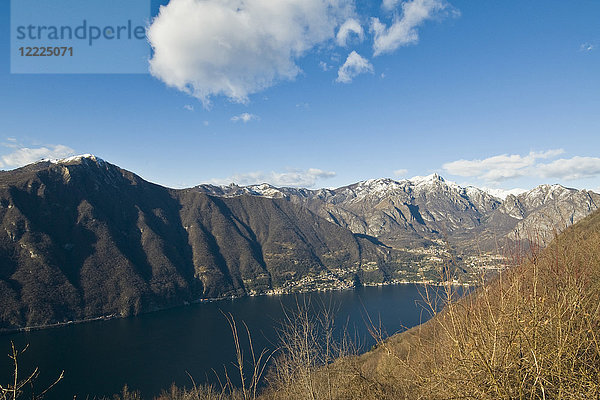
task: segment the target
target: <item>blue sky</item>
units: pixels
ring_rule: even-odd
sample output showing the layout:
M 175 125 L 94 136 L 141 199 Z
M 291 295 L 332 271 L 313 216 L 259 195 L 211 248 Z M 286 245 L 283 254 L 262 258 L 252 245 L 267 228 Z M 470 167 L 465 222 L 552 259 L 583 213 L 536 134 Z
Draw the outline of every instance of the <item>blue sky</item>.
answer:
M 90 152 L 156 183 L 182 188 L 205 182 L 271 183 L 331 188 L 370 178 L 387 177 L 399 179 L 436 172 L 457 183 L 500 188 L 529 188 L 542 183 L 560 183 L 566 186 L 600 190 L 600 1 L 505 1 L 501 2 L 428 0 L 360 2 L 336 0 L 305 0 L 316 8 L 293 12 L 291 19 L 276 20 L 289 9 L 270 10 L 269 0 L 253 0 L 257 7 L 246 15 L 247 31 L 240 33 L 225 12 L 221 24 L 194 23 L 195 8 L 202 19 L 217 1 L 172 0 L 150 30 L 154 48 L 153 74 L 10 74 L 10 14 L 8 2 L 2 2 L 0 48 L 0 168 L 10 169 L 38 158 Z M 363 34 L 350 31 L 344 47 L 336 36 L 344 22 L 355 19 Z M 330 3 L 341 8 L 327 21 L 314 22 L 321 3 Z M 376 32 L 373 18 L 378 18 L 385 30 L 378 35 L 385 52 L 376 55 Z M 308 20 L 307 28 L 295 31 L 289 23 L 299 16 Z M 229 50 L 222 53 L 210 39 L 219 36 Z M 389 39 L 395 22 L 399 31 L 395 43 Z M 158 16 L 159 2 L 152 2 L 152 17 Z M 221 1 L 219 7 L 235 6 L 236 0 Z M 214 83 L 215 75 L 231 84 Z M 273 66 L 274 72 L 268 76 L 259 75 Z M 200 32 L 189 32 L 189 26 L 200 26 Z

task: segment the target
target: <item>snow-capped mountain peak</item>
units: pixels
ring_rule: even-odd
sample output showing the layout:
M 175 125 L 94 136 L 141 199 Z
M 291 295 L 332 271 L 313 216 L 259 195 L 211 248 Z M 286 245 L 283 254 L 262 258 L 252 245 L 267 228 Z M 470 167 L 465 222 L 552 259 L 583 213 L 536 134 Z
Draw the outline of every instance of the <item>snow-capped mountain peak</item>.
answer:
M 68 164 L 73 163 L 80 162 L 85 159 L 85 160 L 89 160 L 99 164 L 103 164 L 106 162 L 102 159 L 92 154 L 80 154 L 82 155 L 77 155 L 61 159 L 44 159 L 40 161 L 45 162 L 50 162 L 54 164 Z

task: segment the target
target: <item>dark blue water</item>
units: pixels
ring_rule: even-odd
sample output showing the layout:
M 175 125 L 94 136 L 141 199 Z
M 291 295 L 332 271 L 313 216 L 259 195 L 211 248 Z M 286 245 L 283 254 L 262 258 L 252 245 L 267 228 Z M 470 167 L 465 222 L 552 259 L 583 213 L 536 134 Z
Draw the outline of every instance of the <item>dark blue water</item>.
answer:
M 20 360 L 22 373 L 29 372 L 37 365 L 40 369 L 39 388 L 56 377 L 65 369 L 65 377 L 45 398 L 50 400 L 83 399 L 111 395 L 118 392 L 126 384 L 133 389 L 139 389 L 149 399 L 174 383 L 190 387 L 189 373 L 197 383 L 216 381 L 214 370 L 221 373 L 224 365 L 230 365 L 235 356 L 230 328 L 222 312 L 231 313 L 240 324 L 245 321 L 251 332 L 258 353 L 263 347 L 275 349 L 277 341 L 277 329 L 283 317 L 282 307 L 295 308 L 297 303 L 306 301 L 301 296 L 284 295 L 251 297 L 200 304 L 123 319 L 85 323 L 65 327 L 0 336 L 0 384 L 7 384 L 12 377 L 10 361 L 7 357 L 11 341 L 21 348 L 29 343 L 29 348 Z M 347 324 L 362 346 L 362 352 L 367 350 L 375 343 L 368 333 L 365 322 L 366 312 L 375 323 L 381 322 L 389 335 L 426 321 L 428 315 L 420 304 L 420 287 L 413 285 L 390 286 L 363 288 L 351 291 L 308 294 L 311 304 L 331 303 L 337 311 L 338 326 Z

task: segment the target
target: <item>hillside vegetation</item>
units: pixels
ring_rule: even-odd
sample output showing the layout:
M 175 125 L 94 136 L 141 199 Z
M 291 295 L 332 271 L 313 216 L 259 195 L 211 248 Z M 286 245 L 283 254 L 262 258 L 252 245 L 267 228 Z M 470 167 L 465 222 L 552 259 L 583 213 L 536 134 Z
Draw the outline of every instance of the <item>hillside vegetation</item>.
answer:
M 67 163 L 40 162 L 14 171 L 0 172 L 0 330 L 108 316 L 127 316 L 188 303 L 201 299 L 289 290 L 352 287 L 356 282 L 383 281 L 404 264 L 405 252 L 392 250 L 327 221 L 300 207 L 284 200 L 245 196 L 233 198 L 220 198 L 188 190 L 173 190 L 147 182 L 137 175 L 95 158 L 83 158 Z
M 361 385 L 371 398 L 408 398 L 439 399 L 462 398 L 485 399 L 590 399 L 600 396 L 600 213 L 596 212 L 559 236 L 543 251 L 532 250 L 524 260 L 516 253 L 516 266 L 462 300 L 451 302 L 429 322 L 384 342 L 375 350 L 362 356 L 362 372 L 374 385 Z

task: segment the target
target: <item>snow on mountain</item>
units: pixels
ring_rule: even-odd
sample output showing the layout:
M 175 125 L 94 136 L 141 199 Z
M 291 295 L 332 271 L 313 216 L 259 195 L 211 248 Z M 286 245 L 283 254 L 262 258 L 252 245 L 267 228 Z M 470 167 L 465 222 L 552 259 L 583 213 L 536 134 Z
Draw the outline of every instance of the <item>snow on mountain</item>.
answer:
M 61 159 L 44 159 L 39 162 L 49 162 L 55 164 L 66 164 L 80 162 L 85 159 L 92 161 L 99 164 L 103 164 L 106 162 L 102 159 L 92 154 L 84 154 L 80 155 L 77 155 Z
M 476 240 L 480 238 L 495 242 L 496 238 L 506 236 L 516 238 L 515 232 L 529 232 L 535 227 L 539 227 L 547 234 L 560 230 L 586 216 L 600 205 L 600 196 L 592 192 L 566 188 L 560 185 L 541 185 L 531 190 L 515 189 L 506 190 L 462 186 L 435 174 L 396 181 L 389 178 L 370 179 L 335 189 L 320 189 L 278 188 L 268 184 L 253 185 L 243 187 L 235 185 L 223 186 L 201 185 L 194 189 L 213 195 L 231 197 L 245 194 L 274 198 L 283 198 L 308 209 L 333 223 L 349 229 L 356 233 L 369 235 L 398 243 L 405 243 L 419 238 L 432 239 L 451 236 L 455 236 L 461 240 Z
M 517 188 L 510 189 L 488 188 L 484 188 L 486 187 L 480 189 L 484 191 L 491 195 L 501 199 L 504 200 L 510 195 L 512 195 L 516 196 L 522 193 L 527 192 L 527 189 Z

